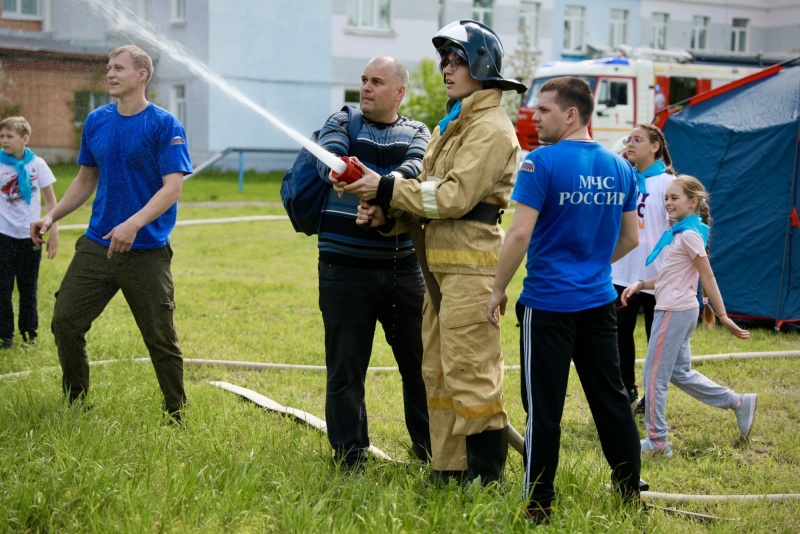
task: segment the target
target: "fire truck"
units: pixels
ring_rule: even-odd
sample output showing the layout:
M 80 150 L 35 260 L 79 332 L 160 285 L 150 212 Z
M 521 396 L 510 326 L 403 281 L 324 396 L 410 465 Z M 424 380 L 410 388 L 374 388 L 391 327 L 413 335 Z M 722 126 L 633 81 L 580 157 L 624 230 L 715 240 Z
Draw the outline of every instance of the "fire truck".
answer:
M 538 99 L 539 90 L 544 82 L 557 76 L 575 76 L 583 79 L 589 84 L 595 97 L 595 107 L 590 126 L 590 131 L 594 140 L 617 152 L 623 149 L 622 141 L 629 133 L 635 124 L 653 122 L 661 128 L 670 113 L 680 108 L 673 106 L 703 92 L 711 90 L 760 70 L 756 67 L 737 65 L 728 66 L 620 57 L 607 57 L 581 61 L 560 61 L 543 64 L 537 70 L 518 112 L 516 129 L 518 139 L 523 150 L 533 151 L 540 146 L 537 129 L 533 117 Z

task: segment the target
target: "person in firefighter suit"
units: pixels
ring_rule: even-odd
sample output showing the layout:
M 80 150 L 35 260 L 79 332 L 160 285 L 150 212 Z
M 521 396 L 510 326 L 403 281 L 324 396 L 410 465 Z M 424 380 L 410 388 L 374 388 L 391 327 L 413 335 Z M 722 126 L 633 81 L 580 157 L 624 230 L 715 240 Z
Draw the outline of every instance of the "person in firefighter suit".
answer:
M 473 20 L 461 20 L 446 25 L 433 38 L 448 95 L 447 114 L 435 129 L 423 160 L 423 169 L 417 180 L 395 180 L 391 175 L 379 176 L 364 167 L 364 178 L 342 189 L 360 195 L 359 223 L 372 225 L 390 234 L 404 228 L 407 217 L 395 224 L 401 211 L 423 218 L 425 257 L 430 272 L 427 281 L 428 290 L 423 310 L 423 376 L 426 386 L 432 445 L 432 466 L 436 480 L 456 479 L 468 483 L 479 478 L 484 485 L 501 480 L 508 449 L 508 420 L 502 391 L 503 365 L 499 331 L 488 322 L 485 311 L 504 235 L 499 223 L 503 208 L 509 204 L 519 145 L 511 121 L 500 103 L 503 90 L 526 91 L 525 85 L 502 77 L 503 47 L 493 29 Z

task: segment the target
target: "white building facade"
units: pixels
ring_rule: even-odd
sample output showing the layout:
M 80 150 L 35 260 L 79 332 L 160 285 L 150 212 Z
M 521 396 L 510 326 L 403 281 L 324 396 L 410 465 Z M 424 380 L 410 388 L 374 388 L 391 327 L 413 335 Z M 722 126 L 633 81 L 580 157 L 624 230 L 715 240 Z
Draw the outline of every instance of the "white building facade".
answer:
M 357 104 L 361 73 L 368 60 L 375 55 L 392 55 L 404 61 L 412 70 L 424 58 L 436 59 L 431 39 L 438 29 L 454 19 L 477 19 L 495 28 L 509 54 L 515 53 L 524 34 L 539 62 L 566 59 L 584 59 L 623 45 L 737 55 L 800 55 L 800 0 L 322 0 L 4 0 L 2 19 L 40 21 L 39 30 L 0 30 L 0 48 L 67 49 L 74 52 L 107 50 L 126 42 L 136 42 L 152 53 L 158 64 L 151 86 L 151 99 L 177 115 L 184 122 L 195 165 L 227 147 L 249 147 L 285 150 L 287 154 L 271 154 L 254 166 L 261 168 L 285 168 L 299 145 L 260 115 L 201 79 L 163 50 L 138 40 L 113 20 L 98 13 L 96 1 L 112 5 L 168 41 L 177 42 L 191 55 L 290 127 L 306 135 L 321 126 L 328 115 L 346 103 Z

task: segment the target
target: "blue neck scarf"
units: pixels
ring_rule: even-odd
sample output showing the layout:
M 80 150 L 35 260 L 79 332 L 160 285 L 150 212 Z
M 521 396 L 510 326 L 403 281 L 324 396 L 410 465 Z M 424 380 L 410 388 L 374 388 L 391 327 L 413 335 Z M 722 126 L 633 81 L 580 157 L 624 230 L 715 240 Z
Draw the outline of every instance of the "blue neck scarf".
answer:
M 637 170 L 635 171 L 637 188 L 642 195 L 647 195 L 646 186 L 646 178 L 662 174 L 666 172 L 666 166 L 664 162 L 660 160 L 658 160 L 641 173 Z
M 460 113 L 461 107 L 461 103 L 459 100 L 451 109 L 449 113 L 445 117 L 439 121 L 440 131 L 440 136 L 443 135 L 450 121 L 456 119 Z
M 686 231 L 693 231 L 701 236 L 706 247 L 708 243 L 709 227 L 703 223 L 699 215 L 694 214 L 688 216 L 681 220 L 674 223 L 672 227 L 665 231 L 648 257 L 646 261 L 646 265 L 650 265 L 656 258 L 664 247 L 672 243 L 674 235 Z
M 22 159 L 18 159 L 12 155 L 0 150 L 0 163 L 12 166 L 17 174 L 18 186 L 21 195 L 27 204 L 31 204 L 32 190 L 30 175 L 25 165 L 29 163 L 35 159 L 36 155 L 33 151 L 26 147 Z

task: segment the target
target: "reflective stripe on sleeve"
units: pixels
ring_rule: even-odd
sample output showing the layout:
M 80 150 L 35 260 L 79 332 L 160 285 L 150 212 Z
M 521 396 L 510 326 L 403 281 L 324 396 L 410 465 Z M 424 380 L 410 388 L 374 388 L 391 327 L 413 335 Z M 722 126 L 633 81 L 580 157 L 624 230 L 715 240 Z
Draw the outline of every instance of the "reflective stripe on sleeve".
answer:
M 436 200 L 436 179 L 434 178 L 426 181 L 421 184 L 422 201 L 425 217 L 432 219 L 439 219 L 438 206 Z

